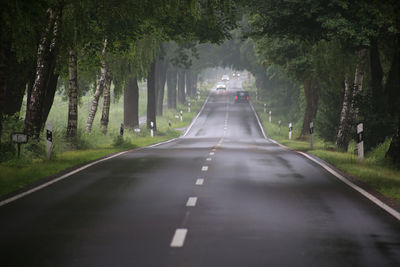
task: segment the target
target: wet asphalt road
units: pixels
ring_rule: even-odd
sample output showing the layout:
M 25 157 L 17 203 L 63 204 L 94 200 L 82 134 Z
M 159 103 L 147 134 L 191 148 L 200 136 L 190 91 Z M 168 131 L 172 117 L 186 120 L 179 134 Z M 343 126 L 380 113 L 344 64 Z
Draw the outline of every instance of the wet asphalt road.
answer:
M 227 96 L 211 94 L 203 111 L 187 135 L 169 143 L 123 155 L 95 165 L 59 182 L 0 208 L 0 266 L 200 266 L 400 266 L 400 222 L 317 165 L 300 155 L 277 146 L 264 138 L 249 104 L 233 104 L 233 90 L 241 84 L 231 80 Z

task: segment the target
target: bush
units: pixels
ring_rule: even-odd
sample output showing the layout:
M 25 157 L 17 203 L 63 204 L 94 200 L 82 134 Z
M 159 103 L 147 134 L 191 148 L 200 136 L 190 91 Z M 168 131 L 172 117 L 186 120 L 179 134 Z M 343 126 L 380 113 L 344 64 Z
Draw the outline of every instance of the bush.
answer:
M 124 139 L 124 137 L 120 135 L 116 135 L 113 139 L 113 141 L 112 146 L 118 148 L 130 149 L 135 147 L 134 144 L 133 146 L 130 139 Z
M 17 145 L 10 142 L 5 142 L 7 143 L 0 143 L 0 162 L 8 161 L 9 160 L 15 157 L 16 157 L 17 153 L 16 145 L 17 147 Z

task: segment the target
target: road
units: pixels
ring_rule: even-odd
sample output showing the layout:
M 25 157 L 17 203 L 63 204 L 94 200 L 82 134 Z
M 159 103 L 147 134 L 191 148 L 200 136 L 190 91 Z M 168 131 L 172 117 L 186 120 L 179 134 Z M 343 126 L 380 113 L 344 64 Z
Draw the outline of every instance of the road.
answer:
M 97 164 L 25 197 L 0 207 L 0 260 L 2 266 L 158 266 L 162 267 L 261 266 L 400 266 L 400 222 L 316 164 L 297 153 L 285 149 L 264 138 L 250 104 L 233 104 L 234 89 L 241 86 L 241 82 L 232 80 L 228 88 L 228 96 L 218 96 L 212 93 L 199 116 L 186 135 L 171 142 L 127 153 Z

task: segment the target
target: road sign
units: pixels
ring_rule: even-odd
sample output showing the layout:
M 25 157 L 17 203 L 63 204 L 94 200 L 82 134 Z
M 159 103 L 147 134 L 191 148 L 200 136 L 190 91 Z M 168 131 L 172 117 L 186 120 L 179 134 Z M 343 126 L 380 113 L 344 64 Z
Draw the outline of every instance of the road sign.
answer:
M 26 134 L 22 133 L 13 133 L 11 136 L 12 142 L 17 143 L 18 151 L 18 158 L 20 157 L 21 145 L 27 143 L 28 139 L 28 136 Z
M 22 144 L 27 143 L 28 140 L 28 136 L 26 134 L 22 133 L 13 133 L 12 136 L 12 140 L 14 143 L 18 143 Z

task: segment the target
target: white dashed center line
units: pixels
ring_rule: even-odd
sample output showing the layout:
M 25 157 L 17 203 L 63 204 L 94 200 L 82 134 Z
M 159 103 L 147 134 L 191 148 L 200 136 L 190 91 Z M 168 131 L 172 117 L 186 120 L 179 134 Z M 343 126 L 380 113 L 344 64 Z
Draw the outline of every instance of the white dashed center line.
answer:
M 205 160 L 210 161 L 212 160 L 212 158 L 208 158 Z
M 187 235 L 188 230 L 183 228 L 179 228 L 181 229 L 176 229 L 176 230 L 170 245 L 172 247 L 182 247 L 184 243 L 186 235 Z
M 204 179 L 202 178 L 198 178 L 196 181 L 196 185 L 203 185 L 204 181 Z
M 214 155 L 215 153 L 214 152 L 210 152 L 209 155 Z
M 208 171 L 208 166 L 203 166 L 202 169 L 202 171 Z
M 193 207 L 195 206 L 197 201 L 197 197 L 189 197 L 189 199 L 187 201 L 186 206 L 189 207 Z

